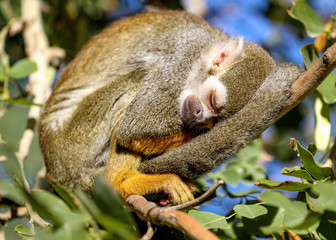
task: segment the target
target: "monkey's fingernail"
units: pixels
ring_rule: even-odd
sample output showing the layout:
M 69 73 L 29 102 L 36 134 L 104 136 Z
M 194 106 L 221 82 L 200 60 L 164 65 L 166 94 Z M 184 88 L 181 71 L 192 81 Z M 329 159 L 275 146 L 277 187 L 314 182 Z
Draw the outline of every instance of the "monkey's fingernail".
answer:
M 160 203 L 161 206 L 166 206 L 172 202 L 168 199 L 161 199 L 159 203 Z

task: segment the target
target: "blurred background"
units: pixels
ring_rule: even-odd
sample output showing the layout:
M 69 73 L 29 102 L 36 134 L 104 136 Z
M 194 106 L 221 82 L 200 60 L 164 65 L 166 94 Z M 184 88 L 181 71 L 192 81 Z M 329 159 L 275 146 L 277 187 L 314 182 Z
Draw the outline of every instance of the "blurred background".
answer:
M 292 0 L 169 0 L 165 1 L 155 0 L 150 1 L 130 0 L 119 1 L 115 0 L 44 0 L 42 7 L 44 28 L 51 46 L 58 46 L 66 51 L 66 59 L 54 59 L 49 68 L 50 85 L 56 81 L 60 73 L 87 41 L 114 20 L 140 12 L 147 9 L 165 8 L 172 9 L 183 9 L 203 17 L 215 26 L 231 36 L 241 35 L 247 40 L 260 44 L 268 51 L 277 62 L 290 61 L 304 66 L 300 49 L 304 43 L 311 43 L 315 40 L 306 36 L 302 24 L 289 17 L 287 10 L 291 8 Z M 287 147 L 290 137 L 296 137 L 305 147 L 310 142 L 315 141 L 313 136 L 315 123 L 314 114 L 314 96 L 308 98 L 264 133 L 263 145 L 269 155 L 264 151 L 261 157 L 260 166 L 265 169 L 270 179 L 281 181 L 285 179 L 280 173 L 282 167 L 297 163 L 296 153 Z M 2 140 L 9 144 L 13 151 L 17 151 L 20 139 L 27 124 L 27 115 L 29 108 L 17 105 L 10 105 L 0 102 L 0 135 Z M 43 160 L 38 145 L 38 135 L 36 132 L 28 157 L 24 163 L 25 172 L 30 185 L 34 186 L 36 173 L 43 167 Z M 10 57 L 10 65 L 14 63 L 25 56 L 25 48 L 21 33 L 13 36 L 8 36 L 5 41 L 5 51 Z M 2 28 L 12 19 L 20 16 L 20 0 L 0 0 L 0 28 Z M 335 13 L 335 0 L 309 0 L 307 1 L 324 23 Z M 214 199 L 212 205 L 207 204 L 204 208 L 225 215 L 226 211 L 241 200 L 232 198 L 233 202 Z M 20 95 L 18 88 L 24 91 L 27 82 L 26 78 L 16 81 L 16 86 L 10 85 L 11 96 L 14 98 Z M 239 191 L 249 188 L 252 184 L 244 184 L 240 182 L 233 183 L 227 186 L 232 191 Z M 331 106 L 331 113 L 335 117 L 331 117 L 332 136 L 336 136 L 335 106 Z M 9 178 L 0 164 L 0 179 Z M 204 181 L 210 183 L 207 177 Z M 265 177 L 262 173 L 259 177 Z

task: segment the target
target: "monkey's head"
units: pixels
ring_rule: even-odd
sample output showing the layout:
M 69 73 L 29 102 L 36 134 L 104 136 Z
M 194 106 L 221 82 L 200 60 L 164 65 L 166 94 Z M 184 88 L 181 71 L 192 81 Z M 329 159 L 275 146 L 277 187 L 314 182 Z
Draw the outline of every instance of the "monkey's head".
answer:
M 262 83 L 275 67 L 275 63 L 268 53 L 258 45 L 248 42 L 244 42 L 242 38 L 233 38 L 223 43 L 215 44 L 205 51 L 199 60 L 195 62 L 188 77 L 186 85 L 179 98 L 179 113 L 183 122 L 187 127 L 199 129 L 211 129 L 217 122 L 230 117 L 244 107 L 252 97 Z

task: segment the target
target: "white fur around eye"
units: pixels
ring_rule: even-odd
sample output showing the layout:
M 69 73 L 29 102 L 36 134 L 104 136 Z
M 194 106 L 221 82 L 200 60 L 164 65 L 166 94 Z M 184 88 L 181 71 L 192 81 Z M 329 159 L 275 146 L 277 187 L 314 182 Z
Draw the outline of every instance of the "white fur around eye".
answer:
M 210 76 L 203 82 L 199 88 L 199 92 L 198 94 L 201 99 L 205 102 L 207 97 L 208 92 L 212 90 L 215 91 L 216 103 L 216 104 L 218 108 L 223 107 L 226 102 L 227 98 L 227 89 L 223 83 L 215 76 Z

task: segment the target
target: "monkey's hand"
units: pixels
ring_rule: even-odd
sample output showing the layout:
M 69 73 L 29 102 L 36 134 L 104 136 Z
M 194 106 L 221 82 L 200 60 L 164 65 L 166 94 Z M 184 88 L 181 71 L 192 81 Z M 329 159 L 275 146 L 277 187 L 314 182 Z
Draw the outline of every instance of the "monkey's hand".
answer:
M 109 160 L 106 169 L 105 176 L 112 185 L 121 195 L 125 199 L 131 195 L 146 195 L 162 193 L 168 196 L 169 202 L 175 205 L 183 203 L 194 199 L 193 195 L 194 187 L 189 184 L 184 182 L 178 175 L 172 174 L 145 174 L 141 173 L 137 170 L 141 160 L 141 156 L 142 155 L 126 151 L 119 152 L 110 154 Z

